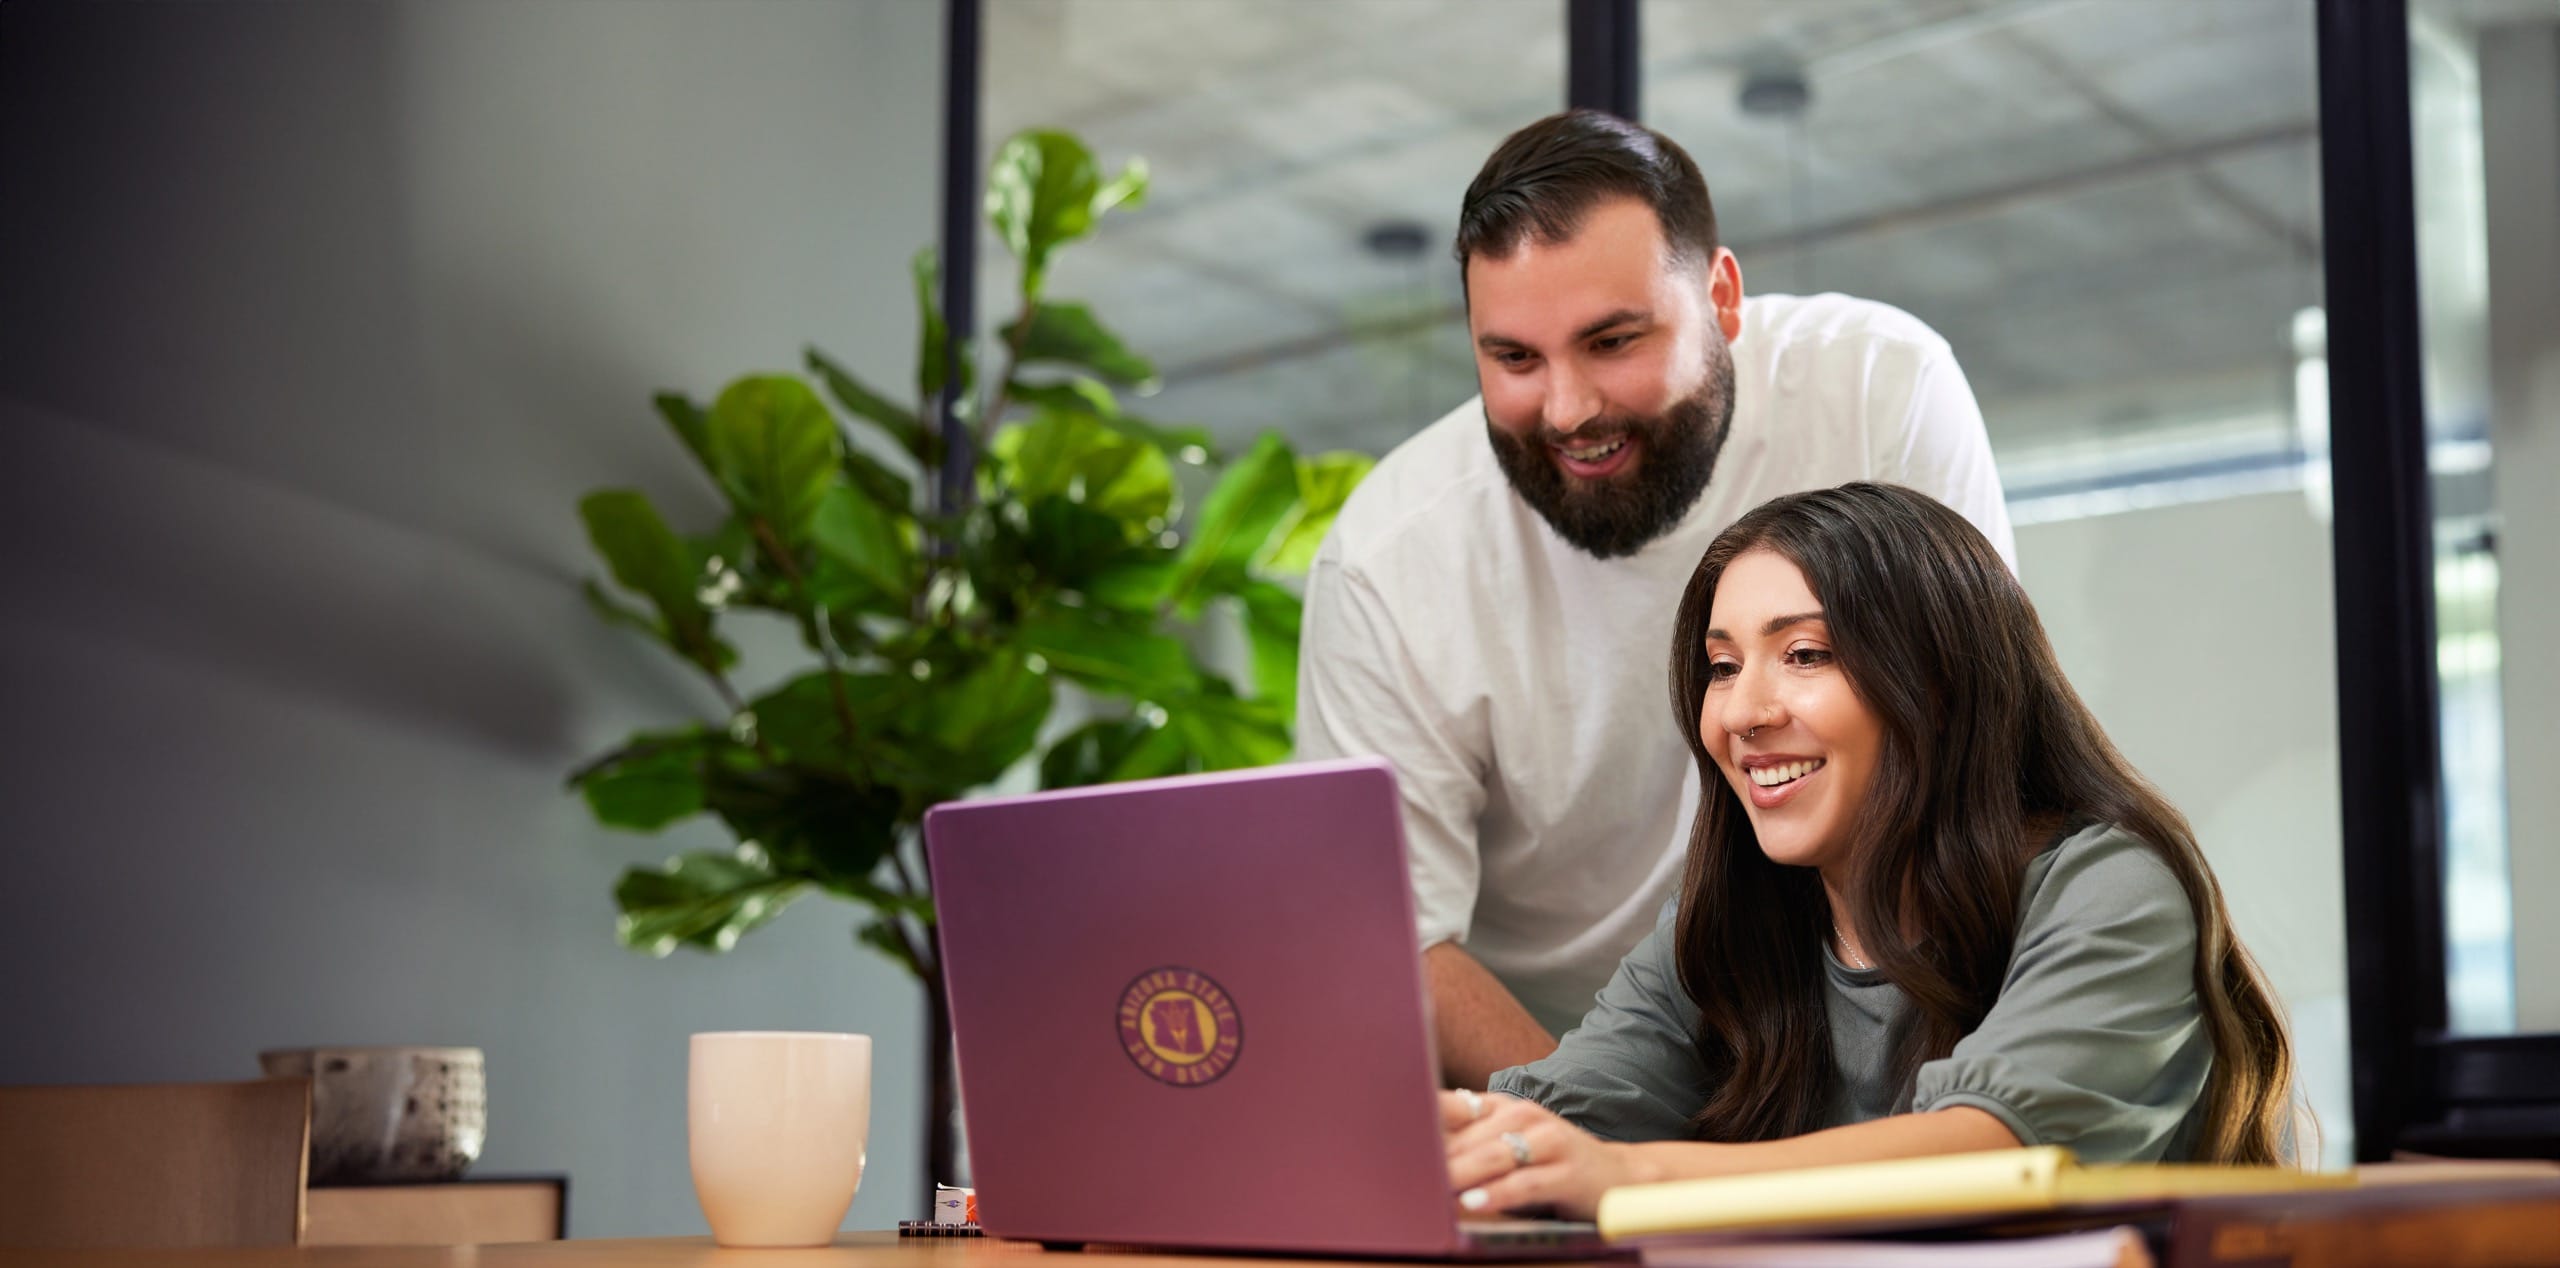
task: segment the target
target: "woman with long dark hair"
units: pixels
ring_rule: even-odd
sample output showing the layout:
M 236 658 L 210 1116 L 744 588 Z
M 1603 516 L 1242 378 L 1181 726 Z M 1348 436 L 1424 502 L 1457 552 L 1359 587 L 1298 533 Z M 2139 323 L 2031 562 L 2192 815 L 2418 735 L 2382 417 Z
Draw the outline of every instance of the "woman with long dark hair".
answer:
M 1677 908 L 1629 957 L 1553 1057 L 1497 1074 L 1491 1095 L 1444 1093 L 1451 1175 L 1466 1210 L 1547 1206 L 1586 1216 L 1614 1184 L 2039 1144 L 2067 1144 L 2089 1161 L 2284 1162 L 2289 1154 L 2292 1058 L 2279 1009 L 2232 929 L 2218 886 L 2183 817 L 2129 766 L 2066 681 L 2031 603 L 1998 554 L 1968 521 L 1922 494 L 1888 485 L 1854 484 L 1775 499 L 1738 520 L 1709 547 L 1684 594 L 1671 649 L 1672 696 L 1703 787 Z

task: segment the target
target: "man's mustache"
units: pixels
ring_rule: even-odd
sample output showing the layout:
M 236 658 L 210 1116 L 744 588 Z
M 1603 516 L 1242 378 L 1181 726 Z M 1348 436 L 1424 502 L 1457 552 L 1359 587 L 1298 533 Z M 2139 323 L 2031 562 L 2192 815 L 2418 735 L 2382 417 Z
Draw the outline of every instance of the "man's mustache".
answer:
M 1568 433 L 1542 424 L 1535 433 L 1534 439 L 1540 444 L 1556 447 L 1580 447 L 1613 442 L 1632 436 L 1647 434 L 1652 428 L 1646 421 L 1632 419 L 1593 419 Z

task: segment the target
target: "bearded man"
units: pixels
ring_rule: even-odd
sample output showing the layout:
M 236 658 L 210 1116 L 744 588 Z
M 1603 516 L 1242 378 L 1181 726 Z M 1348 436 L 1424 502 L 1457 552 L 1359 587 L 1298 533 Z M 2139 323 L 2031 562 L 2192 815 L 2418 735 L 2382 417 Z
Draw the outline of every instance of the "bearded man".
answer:
M 2015 564 L 2012 535 L 1980 411 L 1946 342 L 1916 318 L 1886 305 L 1835 294 L 1745 296 L 1739 262 L 1720 242 L 1707 187 L 1694 161 L 1666 136 L 1613 116 L 1579 109 L 1543 119 L 1503 141 L 1466 192 L 1455 243 L 1481 394 L 1396 447 L 1360 486 L 1324 543 L 1309 577 L 1300 673 L 1299 756 L 1382 755 L 1397 770 L 1420 937 L 1444 1082 L 1479 1089 L 1492 1071 L 1545 1057 L 1668 904 L 1700 791 L 1684 740 L 1669 720 L 1668 640 L 1684 586 L 1709 541 L 1743 513 L 1774 496 L 1861 479 L 1911 485 L 1962 512 Z

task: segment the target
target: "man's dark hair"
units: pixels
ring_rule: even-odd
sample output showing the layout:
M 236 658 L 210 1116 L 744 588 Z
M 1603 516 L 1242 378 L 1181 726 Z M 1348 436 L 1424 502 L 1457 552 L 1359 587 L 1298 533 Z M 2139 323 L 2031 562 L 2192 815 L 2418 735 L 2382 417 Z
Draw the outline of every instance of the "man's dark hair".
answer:
M 1453 252 L 1463 272 L 1472 257 L 1506 258 L 1527 240 L 1549 245 L 1569 239 L 1595 205 L 1619 197 L 1639 198 L 1655 212 L 1674 257 L 1701 264 L 1713 258 L 1718 242 L 1716 222 L 1706 182 L 1694 161 L 1679 145 L 1655 130 L 1598 110 L 1576 109 L 1549 116 L 1512 134 L 1492 153 L 1465 194 Z

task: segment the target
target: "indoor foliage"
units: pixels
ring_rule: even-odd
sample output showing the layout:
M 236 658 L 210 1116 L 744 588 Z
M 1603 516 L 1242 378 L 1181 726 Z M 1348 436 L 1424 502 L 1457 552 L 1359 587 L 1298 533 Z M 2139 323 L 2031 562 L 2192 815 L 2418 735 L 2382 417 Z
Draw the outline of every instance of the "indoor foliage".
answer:
M 932 903 L 917 834 L 927 807 L 983 789 L 1028 760 L 1044 788 L 1279 762 L 1290 753 L 1300 600 L 1273 578 L 1300 572 L 1369 460 L 1350 453 L 1301 460 L 1276 433 L 1223 461 L 1203 429 L 1161 426 L 1123 410 L 1117 391 L 1152 387 L 1156 371 L 1081 305 L 1046 295 L 1054 252 L 1145 195 L 1142 163 L 1109 178 L 1073 136 L 1035 130 L 1009 140 L 990 169 L 985 214 L 1020 265 L 1020 308 L 986 350 L 1001 371 L 981 381 L 962 356 L 967 452 L 951 452 L 935 419 L 949 356 L 931 251 L 914 260 L 914 295 L 921 328 L 911 406 L 867 384 L 813 348 L 801 374 L 749 374 L 705 405 L 675 392 L 656 397 L 657 410 L 720 493 L 727 515 L 707 532 L 678 532 L 639 490 L 599 490 L 579 504 L 588 535 L 615 583 L 585 585 L 597 613 L 650 639 L 709 682 L 718 715 L 641 731 L 570 777 L 604 825 L 647 832 L 708 813 L 738 844 L 626 871 L 615 890 L 624 944 L 657 955 L 683 945 L 718 952 L 807 893 L 843 898 L 864 909 L 857 937 L 913 972 L 931 1000 L 935 1118 L 929 1178 L 950 1178 L 948 1039 Z M 745 686 L 723 622 L 747 612 L 796 627 L 805 661 L 767 687 Z M 1239 617 L 1251 652 L 1242 688 L 1197 655 L 1197 625 L 1215 611 Z M 965 505 L 930 507 L 946 462 L 975 467 Z M 1064 700 L 1073 726 L 1050 725 Z

